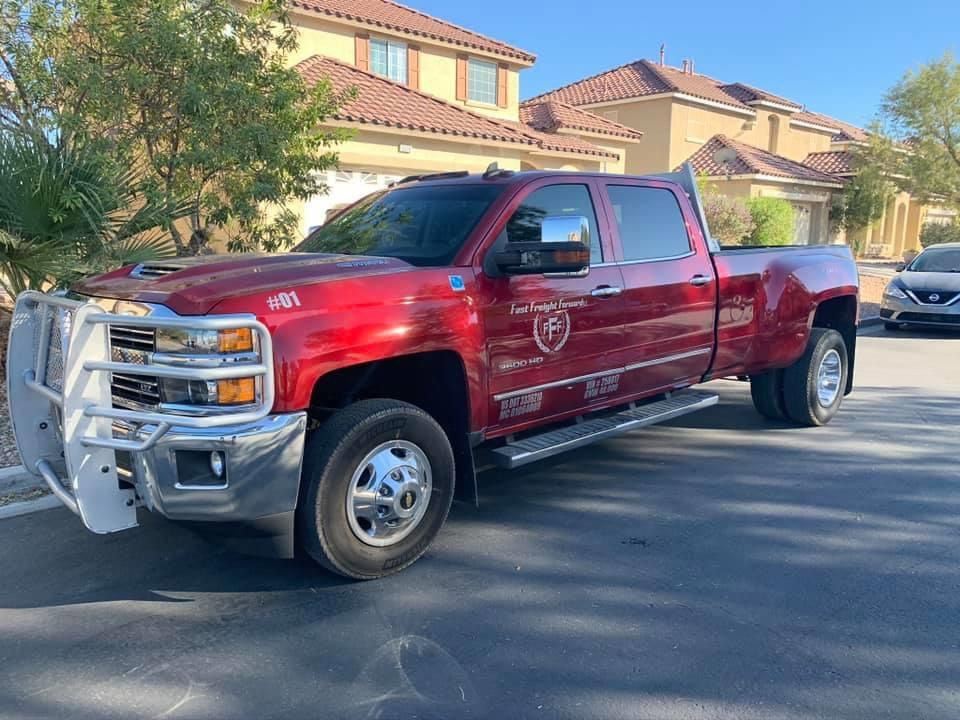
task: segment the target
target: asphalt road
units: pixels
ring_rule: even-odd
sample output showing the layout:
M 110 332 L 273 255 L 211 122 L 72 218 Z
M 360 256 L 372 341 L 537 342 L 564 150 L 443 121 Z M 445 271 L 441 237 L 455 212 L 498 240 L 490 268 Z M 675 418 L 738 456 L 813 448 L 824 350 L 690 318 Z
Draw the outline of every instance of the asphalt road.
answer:
M 877 333 L 861 339 L 858 388 L 833 424 L 823 429 L 796 429 L 764 423 L 752 412 L 745 383 L 720 382 L 721 405 L 664 427 L 642 431 L 511 474 L 485 474 L 481 509 L 458 506 L 434 548 L 410 570 L 387 580 L 359 585 L 334 578 L 305 563 L 249 559 L 202 543 L 187 532 L 148 518 L 139 530 L 107 537 L 90 536 L 63 510 L 0 521 L 0 717 L 139 718 L 630 718 L 958 718 L 960 702 L 960 336 Z

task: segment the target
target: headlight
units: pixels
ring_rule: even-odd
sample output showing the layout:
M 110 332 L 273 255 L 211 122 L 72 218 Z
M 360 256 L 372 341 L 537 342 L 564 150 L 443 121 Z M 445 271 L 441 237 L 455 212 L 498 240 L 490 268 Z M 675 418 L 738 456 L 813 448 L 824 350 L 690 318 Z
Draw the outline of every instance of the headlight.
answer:
M 892 282 L 887 285 L 884 291 L 884 295 L 898 299 L 904 300 L 909 298 L 902 289 Z
M 253 332 L 248 328 L 217 330 L 158 329 L 156 340 L 156 350 L 161 353 L 186 354 L 190 355 L 205 354 L 254 352 Z
M 183 366 L 208 367 L 229 364 L 255 363 L 260 361 L 252 330 L 248 328 L 217 330 L 157 329 L 155 363 Z M 163 403 L 178 405 L 223 406 L 247 405 L 257 401 L 258 382 L 255 376 L 214 381 L 161 378 L 160 387 Z

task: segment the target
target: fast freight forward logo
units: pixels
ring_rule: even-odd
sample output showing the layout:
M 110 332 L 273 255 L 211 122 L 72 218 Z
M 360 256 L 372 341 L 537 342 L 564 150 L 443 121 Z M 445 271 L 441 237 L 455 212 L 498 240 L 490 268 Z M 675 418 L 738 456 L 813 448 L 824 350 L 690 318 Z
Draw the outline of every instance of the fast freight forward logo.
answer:
M 563 348 L 569 338 L 571 327 L 570 317 L 566 310 L 554 312 L 540 313 L 535 316 L 533 332 L 535 342 L 542 352 L 547 353 L 558 352 Z

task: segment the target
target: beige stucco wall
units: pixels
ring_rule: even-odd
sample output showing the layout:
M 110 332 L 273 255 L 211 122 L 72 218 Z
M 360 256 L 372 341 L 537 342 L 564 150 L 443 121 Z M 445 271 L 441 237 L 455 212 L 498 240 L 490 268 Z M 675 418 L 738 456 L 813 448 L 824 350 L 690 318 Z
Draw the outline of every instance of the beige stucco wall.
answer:
M 291 59 L 294 63 L 317 54 L 331 57 L 351 65 L 355 64 L 355 35 L 359 32 L 368 33 L 371 38 L 384 37 L 420 47 L 420 90 L 454 104 L 465 106 L 475 112 L 490 116 L 515 120 L 519 120 L 519 74 L 520 66 L 508 63 L 507 78 L 508 104 L 505 108 L 489 105 L 456 100 L 456 49 L 437 44 L 431 44 L 427 39 L 409 37 L 377 28 L 360 28 L 338 23 L 303 12 L 293 12 L 292 21 L 299 31 L 299 46 Z M 503 58 L 487 57 L 477 54 L 480 59 L 496 62 L 503 62 Z
M 666 171 L 673 168 L 669 164 L 669 156 L 671 101 L 668 97 L 650 100 L 641 100 L 600 107 L 591 107 L 583 108 L 603 118 L 607 112 L 615 112 L 615 121 L 644 133 L 639 143 L 633 143 L 625 145 L 624 171 L 628 174 L 643 174 Z M 597 142 L 593 137 L 590 142 Z

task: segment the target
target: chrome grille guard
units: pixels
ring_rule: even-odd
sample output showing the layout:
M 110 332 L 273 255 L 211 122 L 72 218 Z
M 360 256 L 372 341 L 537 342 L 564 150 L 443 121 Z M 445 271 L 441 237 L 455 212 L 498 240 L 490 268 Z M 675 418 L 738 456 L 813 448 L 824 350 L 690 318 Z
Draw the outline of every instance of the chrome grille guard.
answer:
M 164 315 L 131 316 L 105 312 L 98 304 L 30 291 L 18 295 L 11 324 L 7 367 L 10 416 L 24 468 L 44 479 L 54 494 L 82 519 L 87 528 L 96 533 L 114 532 L 137 525 L 135 490 L 119 487 L 115 451 L 142 452 L 152 448 L 171 428 L 214 428 L 255 422 L 270 414 L 275 396 L 271 337 L 267 328 L 252 315 L 230 315 L 187 317 Z M 213 367 L 146 365 L 112 361 L 109 332 L 110 324 L 155 329 L 185 329 L 216 330 L 248 328 L 257 335 L 261 362 Z M 203 381 L 257 376 L 261 388 L 256 403 L 234 411 L 219 409 L 215 414 L 205 415 L 113 408 L 110 378 L 112 373 Z M 113 437 L 113 421 L 121 421 L 150 433 L 141 441 Z

